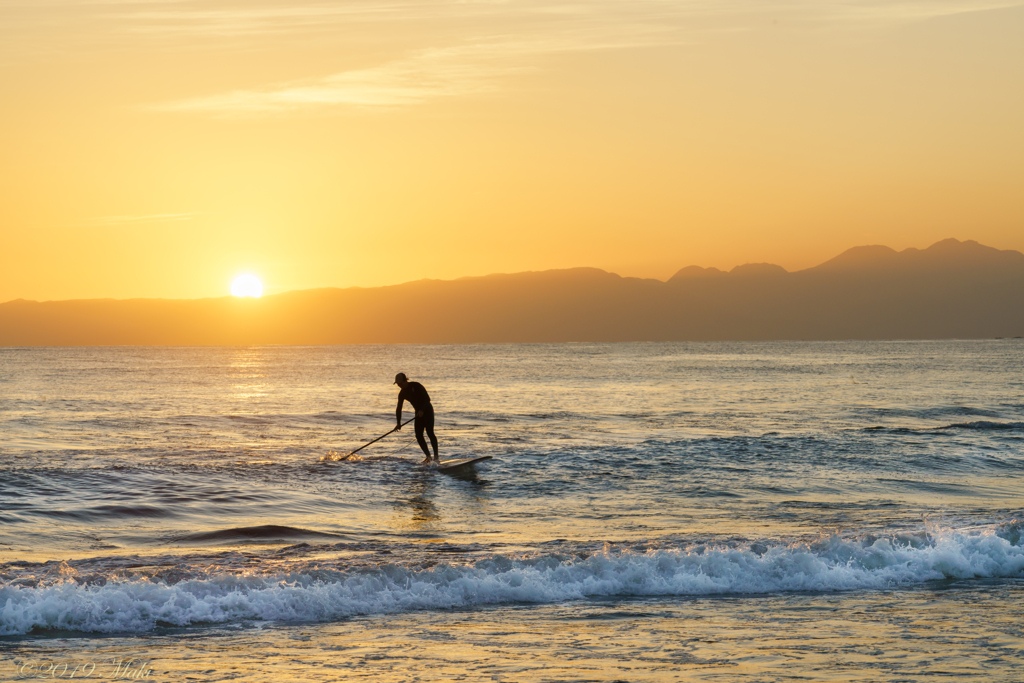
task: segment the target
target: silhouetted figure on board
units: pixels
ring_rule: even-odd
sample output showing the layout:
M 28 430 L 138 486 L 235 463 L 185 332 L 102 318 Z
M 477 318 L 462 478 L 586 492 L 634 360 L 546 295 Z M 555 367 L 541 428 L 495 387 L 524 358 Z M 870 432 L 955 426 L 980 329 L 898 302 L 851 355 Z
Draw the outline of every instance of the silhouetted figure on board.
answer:
M 415 412 L 414 428 L 417 441 L 426 456 L 422 464 L 428 464 L 432 460 L 424 435 L 424 431 L 429 438 L 433 451 L 433 461 L 438 464 L 438 446 L 437 439 L 434 433 L 434 412 L 429 395 L 423 385 L 417 382 L 410 382 L 404 373 L 397 373 L 394 384 L 400 385 L 400 390 L 396 412 L 397 429 L 401 430 L 403 405 L 406 400 L 412 405 Z

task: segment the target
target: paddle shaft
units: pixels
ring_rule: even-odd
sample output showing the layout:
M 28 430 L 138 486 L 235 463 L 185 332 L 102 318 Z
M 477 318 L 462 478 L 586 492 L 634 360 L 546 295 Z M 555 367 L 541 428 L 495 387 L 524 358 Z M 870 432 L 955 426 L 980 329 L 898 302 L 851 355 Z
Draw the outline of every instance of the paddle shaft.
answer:
M 380 440 L 394 432 L 398 430 L 397 426 L 385 434 L 378 437 L 358 448 L 348 453 L 347 455 L 352 455 L 372 444 Z M 404 422 L 401 426 L 407 425 L 415 419 L 415 417 L 408 419 L 405 423 Z

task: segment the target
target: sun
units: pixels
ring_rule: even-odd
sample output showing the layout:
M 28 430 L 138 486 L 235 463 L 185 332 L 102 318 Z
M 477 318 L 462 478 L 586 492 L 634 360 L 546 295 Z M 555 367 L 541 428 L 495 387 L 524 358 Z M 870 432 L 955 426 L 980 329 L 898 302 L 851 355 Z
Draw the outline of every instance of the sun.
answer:
M 231 286 L 231 294 L 237 297 L 261 297 L 263 290 L 263 286 L 260 280 L 256 276 L 249 274 L 244 274 L 236 277 Z

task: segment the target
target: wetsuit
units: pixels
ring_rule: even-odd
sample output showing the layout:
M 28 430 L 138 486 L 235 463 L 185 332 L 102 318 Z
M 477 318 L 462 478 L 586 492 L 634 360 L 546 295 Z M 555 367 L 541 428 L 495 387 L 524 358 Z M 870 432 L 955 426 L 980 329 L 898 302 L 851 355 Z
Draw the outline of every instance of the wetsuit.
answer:
M 438 447 L 434 430 L 434 412 L 429 395 L 423 385 L 417 382 L 408 382 L 406 386 L 399 392 L 396 413 L 397 424 L 401 425 L 404 400 L 409 402 L 417 413 L 414 424 L 416 439 L 426 456 L 431 457 L 424 436 L 424 431 L 429 438 L 436 459 Z

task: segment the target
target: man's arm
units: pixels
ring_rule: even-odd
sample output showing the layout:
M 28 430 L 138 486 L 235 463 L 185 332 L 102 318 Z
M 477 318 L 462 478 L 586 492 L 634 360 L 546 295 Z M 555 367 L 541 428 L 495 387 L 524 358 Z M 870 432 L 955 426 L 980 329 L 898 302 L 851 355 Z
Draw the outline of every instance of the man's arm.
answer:
M 396 421 L 397 425 L 396 429 L 401 429 L 402 423 L 402 416 L 403 406 L 405 399 L 403 395 L 405 393 L 403 389 L 398 396 L 398 401 L 396 411 Z

